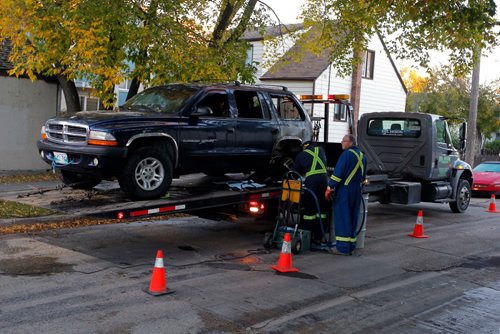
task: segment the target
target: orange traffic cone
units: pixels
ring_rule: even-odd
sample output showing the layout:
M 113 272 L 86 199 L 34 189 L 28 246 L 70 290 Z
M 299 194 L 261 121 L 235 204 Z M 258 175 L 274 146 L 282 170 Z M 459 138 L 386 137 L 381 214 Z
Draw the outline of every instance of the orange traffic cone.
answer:
M 495 195 L 493 194 L 492 193 L 491 197 L 488 210 L 487 211 L 487 212 L 494 213 L 499 213 L 499 211 L 497 211 L 495 201 Z
M 424 235 L 423 218 L 423 213 L 422 209 L 420 209 L 417 216 L 417 220 L 414 226 L 414 230 L 412 234 L 409 234 L 407 235 L 413 237 L 418 238 L 428 238 L 428 236 L 426 235 Z
M 168 294 L 174 291 L 167 289 L 166 284 L 166 274 L 163 262 L 163 254 L 161 250 L 158 250 L 157 253 L 155 263 L 151 280 L 149 287 L 146 292 L 154 296 L 158 296 Z
M 280 255 L 279 260 L 277 265 L 272 266 L 272 270 L 273 269 L 279 272 L 298 272 L 297 268 L 292 267 L 291 244 L 291 238 L 289 233 L 285 233 L 282 248 Z

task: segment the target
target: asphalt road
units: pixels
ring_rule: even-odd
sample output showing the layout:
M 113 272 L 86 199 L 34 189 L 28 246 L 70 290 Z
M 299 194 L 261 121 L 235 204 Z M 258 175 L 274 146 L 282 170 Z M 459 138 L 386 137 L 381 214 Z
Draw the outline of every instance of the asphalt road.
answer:
M 277 274 L 270 267 L 278 261 L 279 250 L 266 251 L 261 244 L 264 233 L 274 226 L 272 222 L 245 219 L 217 222 L 201 218 L 179 218 L 163 221 L 138 222 L 41 232 L 33 235 L 0 235 L 0 333 L 232 333 L 236 332 L 268 333 L 500 333 L 500 214 L 487 213 L 488 198 L 475 199 L 465 214 L 452 214 L 447 205 L 430 204 L 413 206 L 370 204 L 365 247 L 360 257 L 342 257 L 320 252 L 306 252 L 293 256 L 293 262 L 300 272 L 295 274 Z M 157 249 L 164 251 L 168 287 L 176 292 L 167 296 L 153 297 L 143 291 L 149 283 Z M 424 227 L 429 239 L 416 239 L 407 236 L 413 229 L 419 207 L 424 208 Z

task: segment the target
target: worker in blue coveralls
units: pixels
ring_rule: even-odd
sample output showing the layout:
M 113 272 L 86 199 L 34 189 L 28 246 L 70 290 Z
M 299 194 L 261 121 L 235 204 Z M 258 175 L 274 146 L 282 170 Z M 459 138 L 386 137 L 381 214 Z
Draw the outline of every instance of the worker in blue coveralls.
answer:
M 356 138 L 352 135 L 348 134 L 343 137 L 342 143 L 342 147 L 344 151 L 339 158 L 329 182 L 329 186 L 324 194 L 326 198 L 330 197 L 330 192 L 333 192 L 334 217 L 334 221 L 336 240 L 336 247 L 329 250 L 330 253 L 337 255 L 351 255 L 355 248 L 356 240 L 356 229 L 360 206 L 362 198 L 362 184 L 365 178 L 366 166 L 366 159 L 364 155 L 356 145 Z
M 301 199 L 302 215 L 302 229 L 311 231 L 312 237 L 311 236 L 312 243 L 317 245 L 321 243 L 323 236 L 323 232 L 319 220 L 320 216 L 325 230 L 328 228 L 327 219 L 328 204 L 324 196 L 328 183 L 328 177 L 326 169 L 327 161 L 325 151 L 315 143 L 308 141 L 303 144 L 303 151 L 296 156 L 293 169 L 304 177 L 305 177 L 304 186 L 315 194 L 318 204 L 312 195 L 307 191 L 304 192 Z M 318 205 L 320 210 L 318 211 Z

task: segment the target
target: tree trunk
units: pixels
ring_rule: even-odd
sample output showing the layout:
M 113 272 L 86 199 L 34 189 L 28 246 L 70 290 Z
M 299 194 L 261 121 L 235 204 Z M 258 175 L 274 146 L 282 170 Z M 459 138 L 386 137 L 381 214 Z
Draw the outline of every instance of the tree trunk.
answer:
M 351 88 L 351 102 L 353 111 L 354 130 L 356 134 L 357 129 L 357 125 L 359 118 L 359 110 L 361 90 L 362 78 L 362 69 L 363 63 L 362 58 L 363 60 L 364 50 L 356 50 L 353 57 L 359 61 L 353 68 Z
M 210 42 L 210 47 L 216 47 L 220 46 L 225 32 L 230 25 L 235 15 L 241 7 L 244 4 L 245 0 L 225 0 L 222 5 L 221 10 L 218 17 L 217 22 L 212 34 L 212 38 Z
M 78 92 L 75 84 L 73 80 L 68 80 L 66 76 L 58 75 L 57 78 L 62 89 L 65 99 L 67 108 L 67 112 L 72 113 L 76 112 L 81 111 L 81 106 Z
M 478 107 L 479 85 L 480 65 L 481 49 L 479 46 L 474 48 L 474 56 L 473 54 L 474 61 L 474 65 L 472 77 L 471 92 L 470 105 L 467 130 L 468 128 L 467 138 L 465 160 L 474 167 L 474 158 L 476 154 L 477 124 L 477 111 Z
M 245 31 L 247 27 L 253 12 L 257 3 L 257 0 L 249 0 L 249 1 L 245 6 L 242 16 L 238 25 L 233 31 L 231 35 L 226 42 L 227 43 L 235 42 L 239 40 Z
M 140 82 L 138 78 L 136 77 L 135 76 L 132 80 L 130 87 L 127 94 L 126 100 L 128 100 L 132 97 L 136 95 L 140 86 Z

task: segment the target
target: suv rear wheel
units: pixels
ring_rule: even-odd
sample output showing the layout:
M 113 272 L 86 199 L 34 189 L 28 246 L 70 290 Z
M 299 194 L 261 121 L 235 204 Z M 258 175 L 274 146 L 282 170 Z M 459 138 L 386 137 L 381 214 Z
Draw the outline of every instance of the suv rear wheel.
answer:
M 142 147 L 132 152 L 126 163 L 122 173 L 118 179 L 120 186 L 128 195 L 134 199 L 153 199 L 158 198 L 164 195 L 170 187 L 172 180 L 172 164 L 166 151 L 162 150 L 161 146 L 154 146 L 150 147 Z

